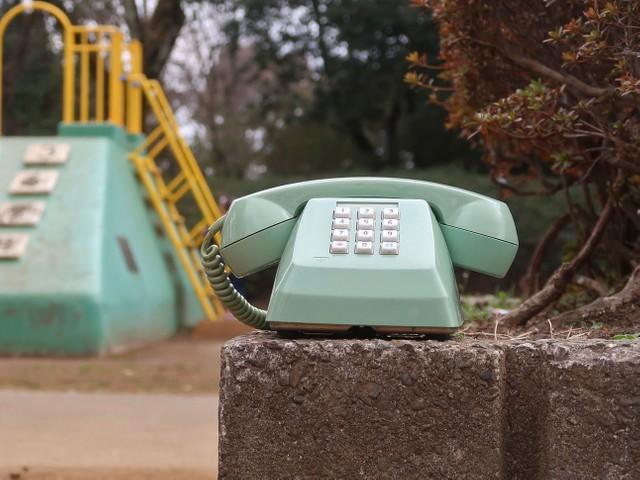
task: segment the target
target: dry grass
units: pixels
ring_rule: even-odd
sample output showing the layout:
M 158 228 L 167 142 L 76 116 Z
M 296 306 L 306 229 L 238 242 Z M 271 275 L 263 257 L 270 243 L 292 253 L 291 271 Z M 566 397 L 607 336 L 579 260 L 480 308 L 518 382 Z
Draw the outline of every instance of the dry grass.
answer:
M 474 325 L 468 325 L 455 333 L 465 337 L 492 339 L 496 341 L 503 340 L 519 340 L 547 338 L 554 339 L 563 339 L 567 340 L 576 339 L 584 339 L 597 336 L 597 330 L 585 327 L 579 328 L 571 327 L 563 330 L 555 331 L 550 321 L 548 321 L 548 331 L 541 331 L 539 327 L 534 327 L 522 332 L 514 332 L 508 331 L 504 332 L 499 332 L 500 324 L 500 319 L 498 318 L 493 321 L 493 332 L 474 330 Z

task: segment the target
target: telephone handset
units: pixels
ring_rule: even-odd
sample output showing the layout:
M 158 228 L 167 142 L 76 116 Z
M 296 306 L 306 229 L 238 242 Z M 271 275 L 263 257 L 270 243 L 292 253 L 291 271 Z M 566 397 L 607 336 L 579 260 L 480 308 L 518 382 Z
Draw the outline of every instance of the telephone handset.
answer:
M 511 213 L 503 202 L 472 192 L 431 182 L 391 178 L 357 177 L 309 181 L 277 187 L 236 199 L 225 216 L 210 227 L 202 247 L 203 266 L 216 294 L 238 319 L 256 328 L 318 332 L 347 330 L 353 327 L 370 327 L 382 333 L 448 333 L 459 327 L 462 321 L 456 284 L 452 265 L 498 277 L 506 275 L 518 249 L 518 237 Z M 253 307 L 234 289 L 225 271 L 225 263 L 238 278 L 259 271 L 280 262 L 267 312 Z M 212 243 L 214 236 L 221 231 L 221 246 Z

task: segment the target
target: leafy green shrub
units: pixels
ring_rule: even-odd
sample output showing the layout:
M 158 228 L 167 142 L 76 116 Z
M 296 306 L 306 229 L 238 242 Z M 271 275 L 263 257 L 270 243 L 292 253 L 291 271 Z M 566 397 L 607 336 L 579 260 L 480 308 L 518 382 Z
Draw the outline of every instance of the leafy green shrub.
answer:
M 419 53 L 413 53 L 408 58 L 413 68 L 405 78 L 410 84 L 430 90 L 432 100 L 444 105 L 449 114 L 448 126 L 462 129 L 468 138 L 484 148 L 484 158 L 491 170 L 491 177 L 506 197 L 514 194 L 547 197 L 561 191 L 565 198 L 565 208 L 555 212 L 556 219 L 541 239 L 525 279 L 530 290 L 543 256 L 559 233 L 571 225 L 576 239 L 571 254 L 540 291 L 523 304 L 508 320 L 522 324 L 558 299 L 579 271 L 592 280 L 587 284 L 621 285 L 640 260 L 640 66 L 637 55 L 640 48 L 640 2 L 629 0 L 600 1 L 576 0 L 534 2 L 521 0 L 413 0 L 415 5 L 426 9 L 440 25 L 440 64 Z

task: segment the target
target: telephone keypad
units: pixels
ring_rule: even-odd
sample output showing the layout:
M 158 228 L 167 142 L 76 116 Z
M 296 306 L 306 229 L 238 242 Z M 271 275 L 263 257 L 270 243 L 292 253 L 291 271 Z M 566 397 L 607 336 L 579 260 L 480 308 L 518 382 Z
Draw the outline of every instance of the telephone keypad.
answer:
M 384 242 L 398 242 L 399 234 L 398 230 L 382 230 L 381 235 L 381 241 Z
M 344 254 L 348 253 L 348 242 L 344 241 L 332 241 L 330 247 L 330 253 L 339 254 Z
M 399 209 L 394 207 L 387 207 L 389 208 L 384 208 L 382 211 L 382 218 L 385 219 L 399 219 Z
M 349 229 L 350 227 L 350 219 L 346 218 L 334 218 L 332 225 L 333 230 L 334 229 Z
M 358 221 L 357 225 L 358 229 L 369 230 L 373 229 L 375 225 L 375 220 L 371 218 L 359 218 Z
M 380 253 L 383 255 L 397 255 L 399 254 L 399 250 L 398 243 L 396 242 L 381 242 L 380 249 Z
M 375 209 L 370 207 L 360 207 L 358 210 L 358 218 L 369 218 L 374 219 L 375 217 Z
M 345 218 L 350 219 L 351 217 L 351 208 L 349 207 L 336 207 L 334 211 L 334 218 Z
M 383 219 L 382 222 L 382 230 L 399 230 L 399 223 L 398 219 Z
M 374 241 L 374 231 L 372 230 L 358 230 L 357 233 L 356 237 L 357 241 L 370 242 Z
M 357 243 L 356 241 L 355 253 L 358 254 L 373 254 L 374 252 L 374 247 L 373 242 L 365 241 L 358 241 Z
M 360 206 L 356 203 L 348 206 L 337 204 L 332 213 L 332 222 L 329 251 L 333 254 L 347 254 L 351 252 L 357 255 L 374 255 L 378 245 L 380 255 L 399 255 L 399 246 L 400 212 L 397 206 L 390 207 L 382 205 Z M 357 211 L 355 234 L 352 237 L 351 222 L 351 214 L 353 210 Z M 355 243 L 352 251 L 350 246 L 352 238 Z
M 349 230 L 347 229 L 334 229 L 333 231 L 332 229 L 331 240 L 334 241 L 348 241 L 349 239 Z

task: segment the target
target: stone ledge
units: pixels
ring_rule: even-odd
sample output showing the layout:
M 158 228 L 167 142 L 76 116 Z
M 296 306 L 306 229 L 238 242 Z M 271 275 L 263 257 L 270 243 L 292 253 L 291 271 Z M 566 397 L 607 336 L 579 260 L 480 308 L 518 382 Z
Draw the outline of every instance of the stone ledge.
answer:
M 342 478 L 569 479 L 580 478 L 635 479 L 640 458 L 640 342 L 576 341 L 501 342 L 282 338 L 272 333 L 254 333 L 231 340 L 223 347 L 220 404 L 219 471 L 220 479 L 283 479 Z

